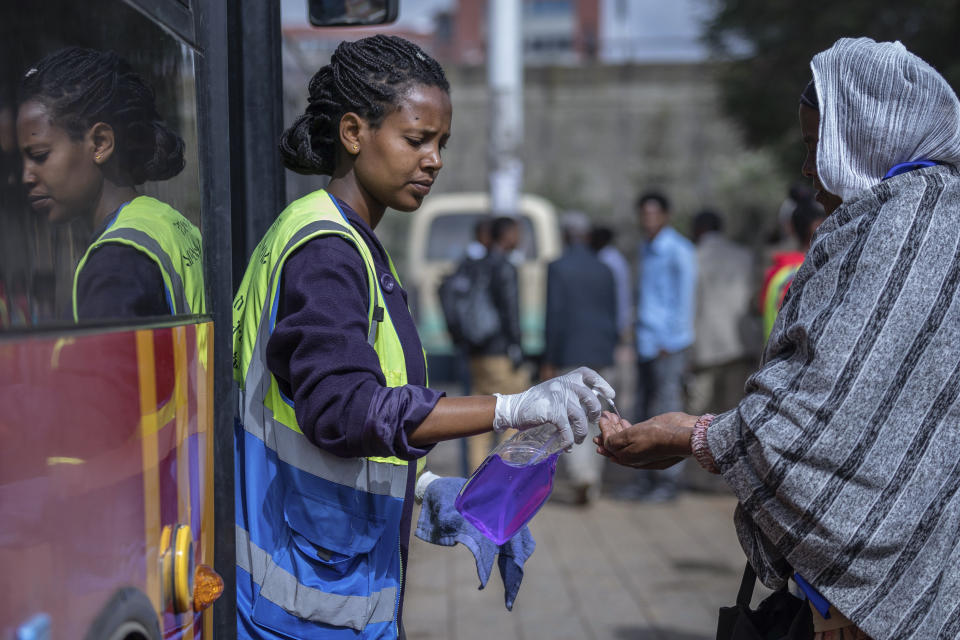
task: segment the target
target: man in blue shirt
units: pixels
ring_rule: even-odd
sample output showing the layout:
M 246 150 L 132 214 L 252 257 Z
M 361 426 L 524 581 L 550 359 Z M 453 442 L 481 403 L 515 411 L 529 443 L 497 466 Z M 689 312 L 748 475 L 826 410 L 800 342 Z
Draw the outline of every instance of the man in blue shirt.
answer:
M 636 209 L 645 238 L 639 250 L 636 344 L 638 355 L 638 393 L 635 411 L 640 421 L 663 413 L 683 410 L 682 379 L 686 368 L 687 351 L 694 339 L 694 304 L 697 274 L 695 249 L 691 242 L 669 225 L 670 207 L 667 198 L 660 193 L 647 192 L 638 199 Z M 637 497 L 655 500 L 667 500 L 675 498 L 681 465 L 676 465 L 665 471 L 643 473 L 642 484 L 632 488 Z

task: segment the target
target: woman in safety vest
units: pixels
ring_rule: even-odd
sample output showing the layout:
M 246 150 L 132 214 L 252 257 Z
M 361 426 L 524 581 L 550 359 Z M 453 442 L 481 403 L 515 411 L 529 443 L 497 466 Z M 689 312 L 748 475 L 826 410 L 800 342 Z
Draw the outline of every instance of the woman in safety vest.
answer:
M 240 637 L 402 638 L 401 609 L 414 488 L 420 462 L 435 442 L 510 428 L 524 429 L 552 422 L 568 446 L 584 439 L 588 421 L 599 417 L 599 404 L 591 388 L 612 398 L 612 389 L 593 371 L 582 369 L 515 395 L 453 398 L 428 388 L 424 353 L 397 274 L 375 231 L 387 208 L 408 212 L 418 209 L 442 167 L 441 152 L 450 135 L 451 109 L 449 86 L 440 65 L 414 44 L 397 37 L 380 35 L 339 45 L 331 60 L 310 81 L 307 111 L 283 134 L 280 146 L 286 167 L 301 173 L 332 176 L 328 187 L 293 202 L 279 216 L 254 252 L 234 304 L 234 366 L 241 397 L 236 436 L 236 525 L 238 624 Z
M 16 130 L 23 160 L 23 181 L 31 207 L 57 224 L 82 218 L 92 231 L 91 242 L 75 270 L 73 289 L 74 320 L 205 313 L 200 230 L 167 204 L 137 193 L 137 187 L 147 181 L 167 180 L 184 168 L 184 141 L 162 121 L 154 103 L 154 93 L 128 63 L 114 53 L 73 47 L 53 52 L 28 70 L 22 79 Z

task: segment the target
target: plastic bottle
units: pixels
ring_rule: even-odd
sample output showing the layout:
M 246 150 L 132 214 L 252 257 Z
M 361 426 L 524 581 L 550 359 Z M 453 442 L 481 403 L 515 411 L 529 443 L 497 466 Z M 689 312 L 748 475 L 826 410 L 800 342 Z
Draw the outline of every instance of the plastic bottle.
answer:
M 519 433 L 495 447 L 462 487 L 455 501 L 455 508 L 484 535 L 499 545 L 507 541 L 529 522 L 546 501 L 552 491 L 558 456 L 563 452 L 560 435 L 555 425 L 549 423 Z M 620 415 L 613 401 L 594 389 L 601 406 Z M 591 423 L 591 431 L 596 423 Z M 578 446 L 591 446 L 587 443 Z
M 551 493 L 558 457 L 562 452 L 559 435 L 554 425 L 546 424 L 516 434 L 493 449 L 484 461 L 463 486 L 455 501 L 455 508 L 484 535 L 499 545 L 507 541 L 532 519 Z

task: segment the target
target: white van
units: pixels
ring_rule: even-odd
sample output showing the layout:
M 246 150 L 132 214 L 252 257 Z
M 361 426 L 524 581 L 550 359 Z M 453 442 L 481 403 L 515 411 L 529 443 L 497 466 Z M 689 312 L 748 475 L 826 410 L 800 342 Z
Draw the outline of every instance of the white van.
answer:
M 483 193 L 436 194 L 427 199 L 412 220 L 408 238 L 406 286 L 410 292 L 413 311 L 424 348 L 431 358 L 453 355 L 454 349 L 447 332 L 437 293 L 442 278 L 453 271 L 464 256 L 466 247 L 474 238 L 474 226 L 479 219 L 489 215 L 489 196 Z M 561 240 L 555 207 L 545 199 L 532 195 L 522 195 L 519 214 L 522 231 L 521 248 L 525 260 L 519 268 L 520 316 L 525 355 L 537 356 L 542 353 L 546 287 L 546 267 L 549 262 L 560 256 Z

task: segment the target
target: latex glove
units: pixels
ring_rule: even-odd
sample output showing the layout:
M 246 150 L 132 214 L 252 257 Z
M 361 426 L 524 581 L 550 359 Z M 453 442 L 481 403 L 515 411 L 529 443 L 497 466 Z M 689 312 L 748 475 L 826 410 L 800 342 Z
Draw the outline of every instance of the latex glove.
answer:
M 506 395 L 496 394 L 497 399 L 493 426 L 495 431 L 501 432 L 508 428 L 514 428 L 522 431 L 549 423 L 555 425 L 561 438 L 561 447 L 567 448 L 584 440 L 588 432 L 588 424 L 597 422 L 601 414 L 601 404 L 596 394 L 612 399 L 616 396 L 614 390 L 598 373 L 586 367 L 582 367 L 574 371 L 541 383 L 519 394 Z

